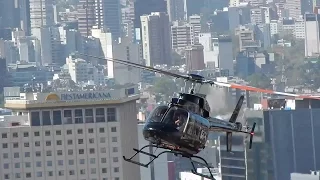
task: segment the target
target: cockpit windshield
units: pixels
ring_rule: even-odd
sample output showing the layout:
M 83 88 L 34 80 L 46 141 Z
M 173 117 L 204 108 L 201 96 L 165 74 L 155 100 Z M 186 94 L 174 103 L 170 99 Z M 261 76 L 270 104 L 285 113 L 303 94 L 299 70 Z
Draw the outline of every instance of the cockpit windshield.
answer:
M 170 125 L 174 126 L 180 130 L 183 131 L 184 128 L 188 120 L 189 114 L 185 109 L 176 107 L 171 107 L 170 109 L 164 118 L 162 123 L 166 124 L 170 124 Z
M 155 108 L 149 116 L 148 118 L 148 122 L 160 122 L 163 116 L 167 110 L 168 108 L 168 106 L 157 106 L 159 107 Z

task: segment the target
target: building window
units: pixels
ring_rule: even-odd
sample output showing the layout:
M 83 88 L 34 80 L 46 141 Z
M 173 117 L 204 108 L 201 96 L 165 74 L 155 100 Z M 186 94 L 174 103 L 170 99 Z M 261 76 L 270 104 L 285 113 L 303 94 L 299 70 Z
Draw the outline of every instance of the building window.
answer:
M 57 140 L 56 143 L 58 145 L 62 145 L 62 140 Z
M 67 144 L 70 145 L 74 144 L 73 143 L 73 141 L 71 140 L 67 140 Z
M 95 158 L 90 158 L 90 164 L 95 164 Z
M 30 152 L 25 152 L 25 157 L 30 157 Z
M 42 172 L 36 172 L 36 176 L 38 177 L 42 177 Z
M 67 135 L 71 135 L 72 134 L 72 130 L 67 130 Z
M 20 173 L 15 173 L 15 178 L 17 179 L 21 178 L 21 177 Z
M 76 109 L 75 112 L 75 123 L 78 124 L 83 123 L 83 114 L 82 109 Z
M 31 173 L 26 173 L 26 178 L 31 178 Z
M 89 141 L 90 144 L 94 144 L 94 138 L 90 138 Z
M 7 138 L 7 133 L 2 133 L 2 138 Z
M 41 125 L 40 120 L 40 112 L 31 112 L 31 126 L 40 126 Z
M 80 164 L 85 164 L 85 159 L 80 159 L 80 163 L 79 161 Z
M 53 175 L 53 171 L 48 171 L 48 176 L 52 177 Z
M 36 163 L 36 167 L 41 167 L 41 161 L 37 161 Z
M 50 134 L 50 131 L 45 131 L 45 136 L 50 136 L 51 132 Z
M 63 155 L 63 151 L 61 150 L 57 150 L 57 154 L 58 156 L 62 156 Z
M 94 148 L 90 148 L 89 151 L 90 154 L 94 154 L 95 153 L 95 149 Z
M 47 125 L 51 125 L 51 122 L 50 111 L 42 111 L 42 123 L 44 126 Z
M 102 168 L 102 173 L 107 173 L 107 168 Z
M 56 135 L 61 135 L 61 130 L 56 130 Z
M 25 165 L 26 168 L 30 168 L 31 167 L 31 163 L 30 162 L 26 162 Z
M 72 111 L 70 110 L 64 110 L 64 124 L 72 124 Z
M 29 133 L 28 132 L 24 132 L 23 135 L 25 137 L 29 137 Z
M 107 108 L 107 118 L 108 122 L 115 122 L 116 120 L 116 108 Z
M 47 161 L 47 166 L 50 167 L 52 166 L 52 161 Z
M 119 172 L 119 167 L 115 167 L 114 170 L 115 173 Z
M 101 158 L 101 163 L 103 164 L 107 162 L 107 159 L 105 158 Z
M 10 178 L 9 174 L 4 174 L 4 179 L 10 179 Z
M 118 152 L 118 147 L 113 147 L 112 150 L 113 148 L 113 152 Z
M 8 157 L 8 153 L 3 153 L 3 159 L 8 159 L 9 155 Z
M 96 174 L 96 169 L 95 168 L 91 168 L 91 174 Z
M 40 136 L 40 132 L 38 131 L 36 132 L 34 132 L 34 136 L 36 137 Z
M 40 157 L 41 156 L 41 152 L 40 151 L 36 151 L 35 153 L 36 157 Z
M 19 158 L 19 153 L 14 153 L 14 158 Z
M 68 149 L 68 155 L 73 155 L 73 149 Z
M 12 134 L 13 136 L 13 138 L 18 138 L 18 133 L 16 132 Z
M 60 176 L 64 176 L 64 172 L 65 171 L 61 170 L 59 171 L 58 172 L 59 177 Z
M 76 130 L 78 131 L 78 134 L 83 134 L 83 130 L 81 129 Z
M 70 165 L 74 165 L 74 160 L 69 160 L 68 164 Z
M 118 162 L 118 160 L 119 162 L 118 157 L 113 157 L 113 162 Z
M 111 127 L 111 132 L 117 132 L 117 128 L 115 127 Z
M 85 122 L 88 123 L 93 123 L 94 122 L 93 113 L 93 109 L 85 109 Z
M 81 169 L 80 172 L 81 175 L 84 175 L 85 173 L 85 169 Z
M 105 122 L 105 112 L 104 108 L 97 108 L 96 111 L 96 122 Z
M 106 132 L 105 131 L 105 129 L 103 128 L 99 128 L 99 132 L 102 133 Z
M 101 154 L 102 153 L 106 153 L 106 149 L 107 148 L 103 147 L 101 148 L 100 149 Z
M 7 143 L 3 143 L 2 146 L 3 150 L 4 149 L 8 148 L 8 144 Z
M 46 151 L 46 156 L 52 156 L 52 151 Z
M 18 148 L 19 147 L 18 143 L 13 143 L 13 148 Z
M 35 141 L 35 146 L 38 147 L 40 146 L 40 141 Z
M 58 160 L 58 164 L 59 166 L 63 166 L 63 160 Z
M 117 137 L 112 137 L 112 142 L 117 142 Z
M 57 111 L 53 111 L 53 125 L 61 125 L 62 124 L 61 111 L 59 110 L 55 110 Z
M 70 170 L 69 173 L 69 175 L 75 175 L 75 174 L 74 170 Z
M 4 170 L 5 169 L 9 169 L 9 165 L 10 164 L 6 163 L 4 164 L 3 165 Z
M 29 147 L 29 143 L 27 141 L 25 144 L 24 142 L 24 147 Z
M 79 149 L 79 154 L 84 154 L 84 149 Z
M 78 144 L 83 144 L 84 142 L 84 140 L 82 139 L 78 139 Z
M 94 129 L 93 128 L 89 128 L 88 131 L 88 133 L 91 133 L 89 134 L 94 133 Z
M 51 146 L 51 141 L 46 141 L 46 146 Z
M 18 168 L 16 169 L 20 168 L 20 163 L 15 163 L 14 167 L 15 165 L 15 168 Z
M 102 137 L 100 139 L 100 143 L 105 143 L 106 142 L 106 138 Z

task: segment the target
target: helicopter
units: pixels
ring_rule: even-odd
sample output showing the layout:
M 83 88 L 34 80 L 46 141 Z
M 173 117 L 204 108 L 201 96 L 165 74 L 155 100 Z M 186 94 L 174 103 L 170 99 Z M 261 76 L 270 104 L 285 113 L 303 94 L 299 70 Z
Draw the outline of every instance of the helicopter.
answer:
M 136 153 L 129 158 L 122 156 L 125 161 L 145 167 L 147 167 L 156 159 L 161 155 L 167 153 L 172 153 L 189 159 L 193 168 L 190 172 L 205 178 L 215 180 L 210 168 L 212 168 L 204 158 L 196 155 L 205 148 L 208 138 L 210 132 L 226 132 L 226 144 L 228 153 L 232 151 L 232 133 L 242 133 L 249 136 L 249 149 L 251 149 L 256 123 L 254 122 L 252 126 L 244 126 L 239 122 L 236 121 L 245 97 L 241 95 L 229 120 L 227 121 L 210 117 L 210 107 L 205 95 L 201 94 L 195 93 L 195 85 L 198 84 L 202 85 L 207 84 L 250 91 L 287 96 L 291 96 L 300 98 L 319 99 L 319 97 L 307 96 L 273 91 L 247 86 L 217 82 L 206 79 L 200 75 L 194 74 L 182 75 L 126 61 L 125 60 L 105 58 L 78 53 L 80 55 L 110 61 L 121 64 L 159 73 L 181 79 L 193 83 L 189 93 L 180 93 L 179 97 L 174 97 L 168 105 L 162 105 L 155 108 L 151 113 L 147 119 L 143 131 L 143 137 L 151 143 L 139 149 L 133 149 Z M 152 157 L 148 163 L 141 163 L 132 159 L 140 153 Z M 195 164 L 200 164 L 208 169 L 209 175 L 197 173 Z M 156 148 L 161 148 L 165 150 L 156 155 L 143 150 L 151 147 Z M 193 160 L 195 159 L 201 160 L 203 163 Z

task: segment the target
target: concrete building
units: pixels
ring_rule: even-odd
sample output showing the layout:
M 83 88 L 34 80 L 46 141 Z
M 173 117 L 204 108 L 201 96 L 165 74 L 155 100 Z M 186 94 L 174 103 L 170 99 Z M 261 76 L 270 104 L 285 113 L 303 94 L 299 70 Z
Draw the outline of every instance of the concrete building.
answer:
M 199 34 L 201 31 L 201 16 L 199 15 L 191 15 L 188 20 L 189 24 L 193 26 L 194 38 L 195 38 L 194 41 L 195 44 L 199 43 Z
M 301 0 L 287 0 L 285 3 L 285 8 L 289 10 L 289 17 L 291 17 L 295 19 L 299 19 L 302 14 L 301 9 Z
M 168 154 L 164 154 L 158 157 L 148 168 L 146 168 L 141 166 L 140 169 L 141 179 L 139 180 L 170 180 L 169 178 L 168 159 Z M 141 148 L 144 146 L 149 144 L 149 142 L 144 139 L 143 135 L 143 131 L 144 123 L 139 123 L 138 126 L 138 138 L 139 148 Z M 146 162 L 150 161 L 150 157 L 140 153 L 139 157 L 139 161 L 142 162 Z M 146 152 L 154 154 L 154 151 L 156 154 L 160 153 L 166 150 L 160 149 L 159 149 L 155 152 L 155 149 L 151 148 L 146 148 L 145 150 Z
M 170 22 L 184 20 L 184 0 L 167 0 L 167 10 L 169 17 Z
M 203 51 L 204 55 L 204 62 L 207 68 L 214 69 L 217 67 L 218 67 L 218 60 L 219 50 L 217 46 L 214 46 L 213 41 L 213 37 L 212 39 L 211 33 L 200 33 L 199 36 L 199 43 L 204 47 Z
M 214 46 L 218 46 L 219 48 L 219 52 L 218 67 L 220 71 L 223 70 L 228 71 L 228 73 L 231 77 L 232 76 L 234 75 L 233 56 L 231 52 L 230 54 L 230 50 L 232 49 L 232 39 L 228 36 L 219 36 L 218 38 L 214 40 Z
M 100 29 L 96 26 L 91 30 L 92 32 L 92 36 L 98 40 L 100 45 L 100 55 L 105 58 L 108 59 L 108 58 L 112 59 L 113 57 L 113 42 L 112 33 L 109 31 L 105 29 Z M 112 61 L 108 61 L 104 63 L 107 64 L 108 70 L 108 77 L 110 78 L 114 78 L 114 74 L 113 70 L 114 64 Z
M 162 12 L 153 12 L 149 15 L 145 15 L 140 17 L 141 20 L 142 34 L 143 58 L 146 60 L 146 66 L 152 66 L 158 64 L 171 64 L 171 52 L 170 33 L 169 16 Z
M 74 57 L 70 56 L 66 58 L 66 64 L 67 68 L 72 80 L 76 83 L 85 83 L 92 82 L 96 85 L 103 85 L 105 84 L 104 80 L 105 76 L 104 78 L 103 68 L 98 66 L 95 66 L 90 63 L 89 63 L 82 59 L 76 58 L 72 58 Z
M 87 37 L 91 35 L 91 30 L 92 28 L 95 24 L 95 0 L 80 0 L 77 9 L 78 28 L 78 29 L 82 36 Z
M 34 35 L 33 29 L 36 28 L 40 28 L 44 26 L 50 26 L 54 24 L 54 19 L 53 4 L 53 0 L 29 0 L 30 6 L 30 13 L 31 31 L 32 35 Z
M 130 117 L 136 117 L 136 101 L 139 97 L 137 87 L 125 87 L 120 89 L 97 91 L 46 93 L 20 93 L 21 99 L 15 100 L 7 100 L 5 106 L 13 111 L 13 115 L 2 117 L 0 132 L 2 144 L 0 148 L 1 156 L 1 170 L 0 168 L 1 179 L 19 179 L 42 180 L 46 179 L 57 180 L 85 180 L 90 179 L 103 180 L 112 179 L 116 180 L 125 179 L 140 179 L 139 167 L 123 161 L 122 155 L 129 156 L 132 152 L 132 148 L 138 148 L 137 131 L 137 122 Z
M 28 36 L 30 37 L 20 37 L 18 41 L 18 46 L 20 57 L 20 61 L 29 62 L 35 62 L 40 65 L 41 61 L 41 44 L 39 40 L 37 38 Z
M 319 27 L 319 15 L 313 14 L 306 14 L 305 17 L 305 56 L 307 57 L 318 56 L 320 52 L 320 46 Z
M 219 138 L 219 159 L 221 171 L 221 177 L 222 179 L 235 180 L 246 180 L 246 163 L 245 153 L 244 138 L 241 136 L 234 134 L 233 133 L 232 140 L 232 153 L 227 152 L 226 143 L 226 136 L 222 134 Z
M 182 22 L 174 21 L 172 26 L 171 27 L 171 35 L 172 45 L 172 49 L 177 51 L 180 50 L 184 50 L 186 47 L 194 44 L 194 35 L 193 26 L 189 24 L 186 24 Z
M 142 53 L 141 45 L 132 43 L 129 38 L 121 38 L 119 43 L 114 45 L 113 50 L 113 55 L 115 59 L 126 60 L 133 63 L 140 64 L 141 64 L 143 60 Z M 140 69 L 138 68 L 129 67 L 129 66 L 117 63 L 115 63 L 113 68 L 114 76 L 115 80 L 117 84 L 124 84 L 131 83 L 138 84 L 140 81 Z
M 291 173 L 291 180 L 302 180 L 300 179 L 307 180 L 320 180 L 320 172 L 318 171 L 311 171 L 311 174 L 294 173 Z
M 101 28 L 108 29 L 112 34 L 113 39 L 116 39 L 121 36 L 121 14 L 120 1 L 118 0 L 96 0 L 95 3 L 95 25 L 99 27 L 97 28 L 103 29 Z
M 203 46 L 200 44 L 195 44 L 197 45 L 189 46 L 185 49 L 186 51 L 186 70 L 188 71 L 201 70 L 205 69 L 204 59 Z
M 53 63 L 62 65 L 66 62 L 62 59 L 63 56 L 60 39 L 60 35 L 58 27 L 50 27 L 46 26 L 48 27 L 34 28 L 32 29 L 33 35 L 40 41 L 41 47 L 41 63 L 42 65 L 51 64 Z

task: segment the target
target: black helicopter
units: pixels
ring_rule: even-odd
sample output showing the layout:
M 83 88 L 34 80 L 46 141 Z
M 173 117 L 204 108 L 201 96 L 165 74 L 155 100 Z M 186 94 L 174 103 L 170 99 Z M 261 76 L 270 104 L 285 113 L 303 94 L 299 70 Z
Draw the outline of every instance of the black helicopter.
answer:
M 172 98 L 171 102 L 166 106 L 157 106 L 149 116 L 143 129 L 143 135 L 145 139 L 151 143 L 139 149 L 132 149 L 137 152 L 130 158 L 123 156 L 124 160 L 147 168 L 151 163 L 161 155 L 165 153 L 172 153 L 184 157 L 189 158 L 193 168 L 191 171 L 195 174 L 210 179 L 214 180 L 210 167 L 206 160 L 195 155 L 205 148 L 209 132 L 226 132 L 227 151 L 232 151 L 232 133 L 242 133 L 250 135 L 249 146 L 251 150 L 254 133 L 256 123 L 253 123 L 252 127 L 247 126 L 243 126 L 240 122 L 236 122 L 240 110 L 245 96 L 241 96 L 234 110 L 232 115 L 228 121 L 226 121 L 209 117 L 210 107 L 204 95 L 194 93 L 196 84 L 208 84 L 240 89 L 245 90 L 299 97 L 298 95 L 270 91 L 252 87 L 233 84 L 228 84 L 204 79 L 202 76 L 194 74 L 185 75 L 181 75 L 158 69 L 118 59 L 106 59 L 94 56 L 82 54 L 78 54 L 100 59 L 102 59 L 110 61 L 167 75 L 187 81 L 192 82 L 192 87 L 189 93 L 180 93 L 179 98 Z M 152 157 L 150 162 L 144 164 L 133 160 L 133 159 L 137 154 L 141 153 Z M 205 166 L 209 171 L 210 176 L 196 172 L 195 163 Z M 156 155 L 143 151 L 145 149 L 151 147 L 158 148 L 162 148 L 166 150 Z M 205 163 L 200 163 L 193 160 L 193 158 L 201 160 Z M 317 97 L 303 96 L 305 98 L 319 99 Z

